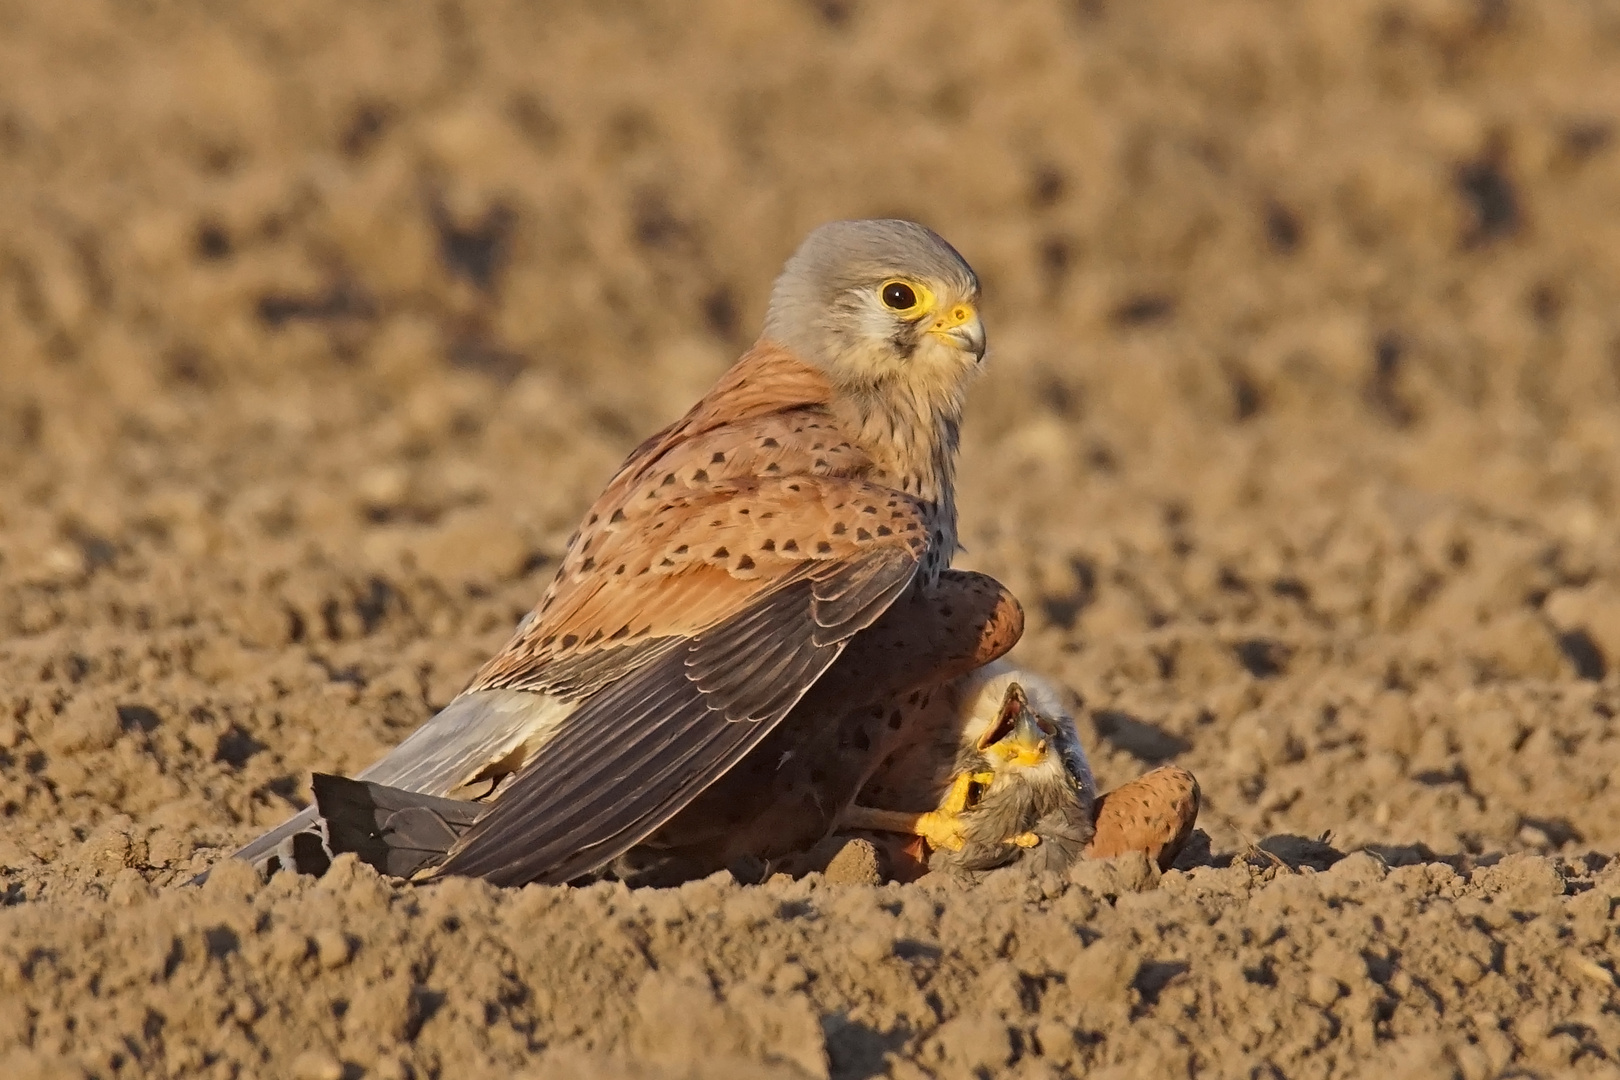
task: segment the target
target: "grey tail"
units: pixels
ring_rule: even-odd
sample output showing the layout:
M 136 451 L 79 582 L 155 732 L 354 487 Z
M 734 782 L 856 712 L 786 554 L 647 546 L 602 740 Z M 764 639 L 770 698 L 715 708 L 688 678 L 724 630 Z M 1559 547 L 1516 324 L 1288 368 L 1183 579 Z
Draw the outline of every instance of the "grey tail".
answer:
M 464 693 L 423 724 L 384 757 L 361 773 L 361 778 L 404 790 L 442 797 L 492 762 L 500 760 L 526 741 L 543 742 L 574 705 L 547 695 L 522 691 L 492 690 Z M 253 864 L 266 874 L 285 868 L 305 873 L 321 873 L 327 860 L 316 807 L 306 808 L 236 852 L 234 857 Z M 206 881 L 207 871 L 189 880 L 194 886 Z
M 488 809 L 484 805 L 420 794 L 367 781 L 319 773 L 313 775 L 315 806 L 326 833 L 326 850 L 333 856 L 351 851 L 382 874 L 408 879 L 422 870 L 437 866 L 459 837 Z
M 318 864 L 319 837 L 314 834 L 318 821 L 315 809 L 311 807 L 303 810 L 241 849 L 233 856 L 254 864 L 263 873 L 272 873 L 279 869 L 300 869 L 307 865 Z M 208 878 L 211 868 L 189 879 L 188 884 L 201 886 Z

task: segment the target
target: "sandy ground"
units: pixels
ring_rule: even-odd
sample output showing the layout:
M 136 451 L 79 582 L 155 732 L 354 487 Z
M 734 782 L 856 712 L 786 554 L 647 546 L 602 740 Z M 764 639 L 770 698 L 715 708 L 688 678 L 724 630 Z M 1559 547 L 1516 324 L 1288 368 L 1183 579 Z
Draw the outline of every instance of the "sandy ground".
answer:
M 1613 4 L 1469 0 L 973 3 L 772 2 L 138 4 L 4 0 L 0 13 L 0 1073 L 7 1077 L 591 1077 L 1620 1076 L 1620 490 L 1620 12 Z M 309 769 L 359 769 L 451 696 L 538 595 L 582 507 L 635 441 L 682 411 L 752 337 L 772 273 L 808 227 L 833 216 L 912 215 L 941 229 L 982 272 L 993 360 L 972 401 L 961 484 L 967 565 L 998 575 L 1025 599 L 1031 626 L 1015 657 L 1070 684 L 1105 785 L 1171 760 L 1201 777 L 1208 840 L 1164 876 L 1132 861 L 1081 865 L 1069 878 L 870 884 L 849 873 L 753 888 L 713 879 L 672 891 L 396 887 L 346 862 L 323 880 L 258 883 L 237 865 L 198 892 L 176 883 L 303 802 Z

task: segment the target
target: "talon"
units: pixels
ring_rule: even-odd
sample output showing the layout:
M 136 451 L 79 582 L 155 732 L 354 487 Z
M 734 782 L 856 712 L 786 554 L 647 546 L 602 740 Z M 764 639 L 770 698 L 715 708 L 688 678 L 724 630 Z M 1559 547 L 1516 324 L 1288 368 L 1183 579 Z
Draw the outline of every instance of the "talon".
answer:
M 945 814 L 959 814 L 966 806 L 971 793 L 972 779 L 969 774 L 963 773 L 956 777 L 947 793 L 939 805 L 938 812 Z
M 939 804 L 938 813 L 946 815 L 960 814 L 966 807 L 971 796 L 974 776 L 968 773 L 960 773 L 953 780 L 951 786 Z
M 934 848 L 955 851 L 960 851 L 966 843 L 962 835 L 963 826 L 959 817 L 936 812 L 927 812 L 918 817 L 915 831 Z
M 848 807 L 840 817 L 838 827 L 844 829 L 864 829 L 913 835 L 921 838 L 934 848 L 945 848 L 953 851 L 961 849 L 964 843 L 961 833 L 962 826 L 958 818 L 937 812 L 916 813 L 855 806 Z

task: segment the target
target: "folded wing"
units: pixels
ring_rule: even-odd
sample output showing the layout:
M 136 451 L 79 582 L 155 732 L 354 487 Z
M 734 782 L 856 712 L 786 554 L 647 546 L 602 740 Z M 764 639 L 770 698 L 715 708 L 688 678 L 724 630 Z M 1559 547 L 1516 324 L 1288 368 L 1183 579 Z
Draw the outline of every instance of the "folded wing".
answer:
M 490 811 L 469 830 L 441 867 L 441 873 L 481 876 L 502 884 L 567 881 L 598 869 L 660 827 L 762 740 L 785 716 L 841 652 L 851 636 L 870 625 L 912 583 L 919 556 L 905 543 L 845 545 L 844 558 L 808 559 L 784 566 L 783 580 L 761 590 L 756 579 L 737 611 L 668 645 L 650 662 L 622 675 L 582 704 L 535 754 Z

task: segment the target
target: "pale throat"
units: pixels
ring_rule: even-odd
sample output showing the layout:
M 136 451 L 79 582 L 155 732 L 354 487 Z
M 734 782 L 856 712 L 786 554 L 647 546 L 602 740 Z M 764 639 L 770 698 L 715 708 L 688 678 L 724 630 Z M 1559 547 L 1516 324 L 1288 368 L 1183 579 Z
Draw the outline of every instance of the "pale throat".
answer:
M 964 388 L 956 386 L 931 387 L 913 382 L 872 388 L 842 395 L 836 407 L 860 447 L 869 455 L 882 482 L 919 499 L 927 509 L 931 531 L 929 556 L 923 573 L 932 579 L 949 564 L 956 550 L 957 513 L 954 492 L 955 473 Z

